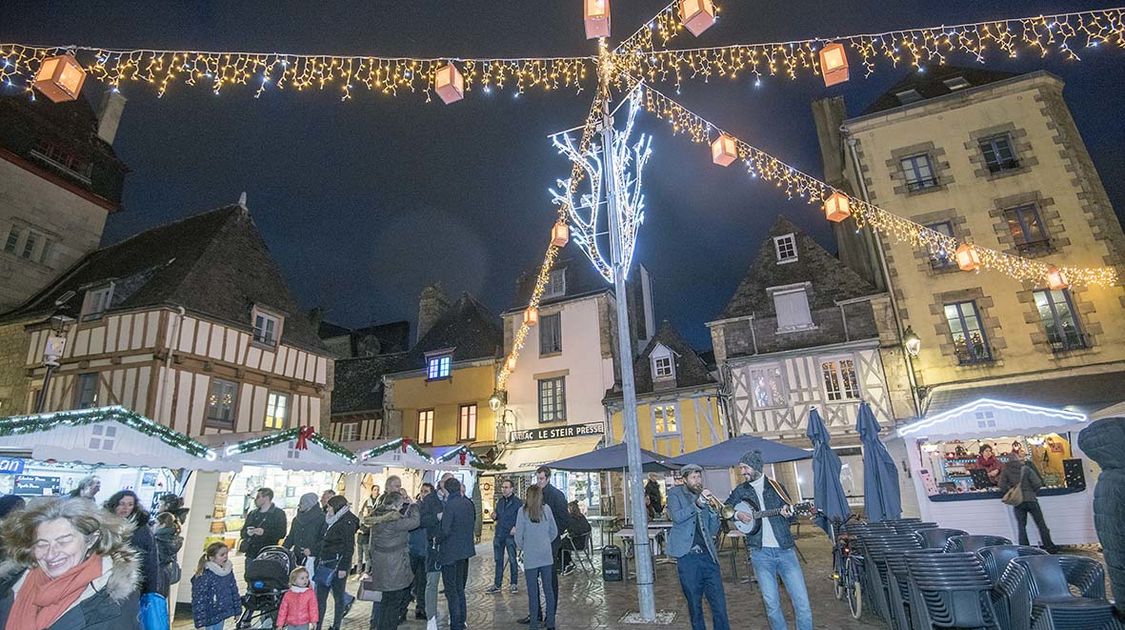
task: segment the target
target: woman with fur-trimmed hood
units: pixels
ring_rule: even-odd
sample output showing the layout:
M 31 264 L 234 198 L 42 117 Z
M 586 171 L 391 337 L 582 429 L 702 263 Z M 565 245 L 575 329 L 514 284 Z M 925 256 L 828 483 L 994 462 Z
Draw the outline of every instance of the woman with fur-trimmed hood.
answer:
M 140 565 L 129 543 L 133 525 L 101 509 L 91 501 L 74 498 L 40 500 L 0 525 L 0 534 L 10 559 L 0 565 L 0 627 L 11 629 L 84 630 L 141 630 L 138 618 Z
M 409 531 L 420 526 L 419 506 L 412 504 L 407 507 L 408 498 L 400 492 L 388 492 L 379 497 L 371 522 L 369 577 L 373 588 L 382 592 L 381 606 L 373 607 L 371 627 L 381 630 L 395 630 L 405 615 L 414 581 L 414 576 L 409 557 Z

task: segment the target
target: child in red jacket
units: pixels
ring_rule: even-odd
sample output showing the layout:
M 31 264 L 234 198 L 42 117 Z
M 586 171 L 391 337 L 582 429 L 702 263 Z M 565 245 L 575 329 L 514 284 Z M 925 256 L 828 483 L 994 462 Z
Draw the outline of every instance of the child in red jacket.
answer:
M 297 568 L 290 573 L 289 588 L 282 599 L 277 620 L 277 628 L 292 630 L 310 630 L 319 620 L 318 606 L 315 589 L 310 586 L 310 577 L 308 571 L 304 568 Z

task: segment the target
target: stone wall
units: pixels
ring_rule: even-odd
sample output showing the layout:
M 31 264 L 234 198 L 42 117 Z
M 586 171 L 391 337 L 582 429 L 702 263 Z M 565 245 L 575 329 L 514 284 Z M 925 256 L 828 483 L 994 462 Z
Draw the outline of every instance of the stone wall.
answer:
M 28 413 L 27 402 L 30 383 L 25 364 L 31 336 L 25 330 L 25 321 L 0 325 L 0 417 Z

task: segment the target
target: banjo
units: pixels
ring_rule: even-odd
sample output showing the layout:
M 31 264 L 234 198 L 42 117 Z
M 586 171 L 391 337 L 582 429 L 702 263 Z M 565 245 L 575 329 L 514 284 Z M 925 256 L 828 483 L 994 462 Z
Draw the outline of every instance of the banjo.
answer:
M 747 502 L 743 501 L 734 506 L 735 518 L 731 519 L 738 530 L 746 535 L 754 535 L 760 531 L 762 524 L 762 519 L 781 515 L 784 508 L 780 508 L 768 510 L 757 510 Z M 812 502 L 801 502 L 789 506 L 794 515 L 807 516 L 815 514 L 816 510 Z M 753 520 L 749 523 L 744 523 L 736 517 L 740 512 L 750 515 Z

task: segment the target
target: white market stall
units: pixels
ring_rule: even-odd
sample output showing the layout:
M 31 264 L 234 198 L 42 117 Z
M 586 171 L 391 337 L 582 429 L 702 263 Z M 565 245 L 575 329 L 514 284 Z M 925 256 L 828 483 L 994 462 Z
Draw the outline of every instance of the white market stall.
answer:
M 355 470 L 360 473 L 356 490 L 358 495 L 348 497 L 358 505 L 368 496 L 372 485 L 379 485 L 381 489 L 385 488 L 385 479 L 392 475 L 400 477 L 403 487 L 413 496 L 417 495 L 423 482 L 433 480 L 425 474 L 435 469 L 436 464 L 430 453 L 417 446 L 410 438 L 395 438 L 393 439 L 367 440 L 347 443 L 346 446 L 355 452 L 357 460 Z
M 1077 433 L 1087 425 L 1086 415 L 1075 412 L 983 398 L 942 413 L 901 426 L 886 441 L 889 452 L 910 471 L 901 477 L 904 516 L 916 501 L 917 513 L 924 521 L 934 521 L 945 527 L 959 528 L 975 534 L 991 534 L 1019 540 L 1013 508 L 1002 503 L 999 492 L 975 461 L 981 447 L 989 445 L 1002 462 L 1018 457 L 1029 457 L 1046 482 L 1038 495 L 1046 521 L 1055 544 L 1085 544 L 1098 542 L 1093 520 L 1092 499 L 1097 473 L 1096 463 L 1084 457 L 1077 443 Z M 1027 529 L 1030 543 L 1038 544 L 1038 531 L 1030 521 Z
M 493 477 L 484 477 L 484 473 L 501 474 L 505 467 L 501 464 L 489 464 L 466 444 L 451 446 L 434 447 L 432 452 L 436 470 L 453 472 L 463 485 L 465 494 L 476 503 L 479 499 L 483 521 L 492 521 L 492 508 L 496 491 Z

